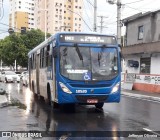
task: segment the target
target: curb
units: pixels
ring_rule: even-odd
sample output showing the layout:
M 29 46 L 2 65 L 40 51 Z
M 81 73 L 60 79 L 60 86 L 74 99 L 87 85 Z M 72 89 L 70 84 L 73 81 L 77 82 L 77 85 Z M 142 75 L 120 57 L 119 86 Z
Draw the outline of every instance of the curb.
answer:
M 8 103 L 7 96 L 5 95 L 0 95 L 0 108 L 8 105 Z
M 140 99 L 144 99 L 156 101 L 160 102 L 160 98 L 158 97 L 149 96 L 137 94 L 126 92 L 122 91 L 122 93 L 121 94 L 126 96 L 135 97 Z

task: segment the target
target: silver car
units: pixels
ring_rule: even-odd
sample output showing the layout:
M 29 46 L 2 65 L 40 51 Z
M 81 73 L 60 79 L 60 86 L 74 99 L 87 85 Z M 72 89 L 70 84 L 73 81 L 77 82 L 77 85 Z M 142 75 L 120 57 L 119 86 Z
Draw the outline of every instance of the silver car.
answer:
M 16 82 L 14 81 L 19 82 L 20 82 L 20 77 L 13 71 L 3 71 L 2 74 L 1 79 L 2 81 L 7 83 L 8 82 Z

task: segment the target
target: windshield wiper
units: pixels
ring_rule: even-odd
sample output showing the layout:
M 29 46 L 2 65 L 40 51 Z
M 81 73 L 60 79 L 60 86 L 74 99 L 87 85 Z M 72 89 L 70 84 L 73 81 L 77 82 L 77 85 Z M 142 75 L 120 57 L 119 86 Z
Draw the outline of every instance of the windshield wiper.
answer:
M 100 68 L 100 61 L 102 57 L 102 53 L 103 51 L 106 47 L 106 45 L 102 45 L 101 50 L 101 51 L 102 52 L 98 53 L 98 58 L 99 66 Z
M 81 53 L 77 44 L 74 44 L 75 48 L 76 46 L 76 51 L 81 61 L 82 60 L 83 62 L 83 57 Z

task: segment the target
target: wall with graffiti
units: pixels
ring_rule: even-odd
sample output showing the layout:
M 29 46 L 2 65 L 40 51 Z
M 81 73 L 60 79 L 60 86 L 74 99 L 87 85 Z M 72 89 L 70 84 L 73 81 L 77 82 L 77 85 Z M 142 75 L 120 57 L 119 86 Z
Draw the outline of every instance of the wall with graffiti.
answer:
M 123 80 L 127 83 L 133 83 L 133 87 L 132 89 L 144 91 L 151 92 L 155 92 L 160 93 L 160 75 L 150 75 L 138 74 L 130 73 L 126 73 L 125 76 L 125 80 Z

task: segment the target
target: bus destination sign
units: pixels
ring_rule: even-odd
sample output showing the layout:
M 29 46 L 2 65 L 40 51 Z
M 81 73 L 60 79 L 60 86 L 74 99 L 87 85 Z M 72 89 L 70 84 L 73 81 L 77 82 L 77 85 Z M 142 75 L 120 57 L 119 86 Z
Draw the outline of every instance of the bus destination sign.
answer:
M 111 36 L 106 36 L 90 35 L 81 35 L 73 34 L 75 35 L 66 34 L 62 34 L 64 35 L 60 35 L 60 42 L 65 43 L 88 43 L 86 44 L 90 43 L 103 44 L 116 44 L 116 40 L 115 37 Z

